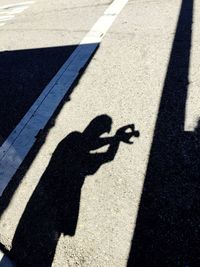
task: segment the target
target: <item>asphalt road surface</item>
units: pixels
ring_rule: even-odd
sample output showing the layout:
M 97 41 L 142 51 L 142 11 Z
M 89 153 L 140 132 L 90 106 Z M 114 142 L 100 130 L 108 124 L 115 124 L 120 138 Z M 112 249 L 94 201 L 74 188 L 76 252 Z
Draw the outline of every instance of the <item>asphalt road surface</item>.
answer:
M 2 0 L 0 6 L 0 175 L 0 249 L 18 266 L 47 266 L 152 267 L 193 267 L 200 266 L 200 194 L 199 125 L 200 105 L 199 98 L 200 74 L 199 18 L 200 4 L 197 0 L 142 1 L 134 0 L 110 0 L 54 1 L 39 0 L 22 2 L 18 1 Z M 10 266 L 6 256 L 1 256 L 0 266 Z

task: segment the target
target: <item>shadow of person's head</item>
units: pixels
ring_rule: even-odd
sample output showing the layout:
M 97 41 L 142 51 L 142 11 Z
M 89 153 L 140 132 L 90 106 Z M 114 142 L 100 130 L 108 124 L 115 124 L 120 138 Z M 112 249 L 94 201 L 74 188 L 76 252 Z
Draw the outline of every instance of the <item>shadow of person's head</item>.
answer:
M 112 118 L 107 115 L 103 114 L 103 115 L 98 116 L 92 120 L 86 128 L 83 133 L 85 137 L 90 139 L 91 137 L 92 139 L 99 138 L 102 134 L 106 133 L 109 133 L 111 129 L 112 123 Z

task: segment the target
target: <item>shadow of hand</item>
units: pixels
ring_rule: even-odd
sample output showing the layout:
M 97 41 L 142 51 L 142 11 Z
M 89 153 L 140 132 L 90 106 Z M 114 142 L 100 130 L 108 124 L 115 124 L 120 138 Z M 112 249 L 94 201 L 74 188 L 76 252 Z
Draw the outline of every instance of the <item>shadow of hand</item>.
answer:
M 139 131 L 135 131 L 135 127 L 134 124 L 131 124 L 124 126 L 118 129 L 116 133 L 116 137 L 118 137 L 120 141 L 121 141 L 128 144 L 134 144 L 132 143 L 134 142 L 129 140 L 134 136 L 135 137 L 139 137 Z

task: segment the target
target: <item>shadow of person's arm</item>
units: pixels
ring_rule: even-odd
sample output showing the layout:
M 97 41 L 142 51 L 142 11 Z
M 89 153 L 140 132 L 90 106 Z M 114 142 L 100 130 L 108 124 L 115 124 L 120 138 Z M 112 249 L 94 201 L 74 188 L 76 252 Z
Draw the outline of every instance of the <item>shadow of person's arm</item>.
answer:
M 109 162 L 113 160 L 118 150 L 120 142 L 119 138 L 116 137 L 116 136 L 112 136 L 114 137 L 110 138 L 109 143 L 105 143 L 108 144 L 109 144 L 109 146 L 106 152 L 97 153 L 91 154 L 93 158 L 93 160 L 99 163 L 100 165 L 104 163 Z M 103 144 L 102 146 L 104 146 Z M 100 146 L 99 147 L 100 149 Z
M 113 160 L 114 160 L 116 154 L 118 150 L 120 142 L 123 142 L 127 144 L 131 144 L 133 143 L 130 139 L 133 137 L 137 137 L 139 136 L 139 132 L 134 130 L 134 125 L 131 124 L 120 128 L 117 131 L 115 136 L 108 138 L 105 140 L 109 146 L 108 150 L 105 152 L 101 153 L 97 153 L 91 154 L 90 161 L 90 168 L 87 168 L 91 171 L 87 172 L 87 174 L 94 174 L 102 164 L 109 162 Z M 105 144 L 104 142 L 102 146 L 106 145 Z M 125 131 L 129 130 L 129 132 L 127 132 Z M 109 140 L 109 144 L 108 142 Z
M 113 136 L 111 137 L 99 137 L 98 139 L 91 142 L 90 143 L 90 148 L 91 150 L 95 150 L 103 147 L 104 146 L 109 145 L 114 141 L 115 135 L 113 138 Z
M 102 147 L 107 145 L 111 145 L 111 144 L 116 142 L 116 138 L 120 139 L 120 141 L 122 141 L 126 143 L 131 144 L 134 142 L 130 141 L 130 138 L 134 136 L 135 137 L 139 137 L 139 131 L 135 131 L 135 127 L 134 124 L 130 124 L 125 126 L 124 126 L 118 129 L 115 136 L 111 137 L 101 137 L 94 141 L 96 142 L 90 142 L 90 149 L 93 150 L 98 149 Z M 125 132 L 128 130 L 129 130 L 129 132 Z
M 107 151 L 103 153 L 97 153 L 96 156 L 103 157 L 104 162 L 108 162 L 113 160 L 116 154 L 119 147 L 120 142 L 123 142 L 127 144 L 133 144 L 133 141 L 129 140 L 133 137 L 137 137 L 139 136 L 139 132 L 137 130 L 136 132 L 133 124 L 132 124 L 121 127 L 117 130 L 116 135 L 112 137 L 108 140 L 108 139 L 104 141 L 109 141 L 109 145 L 110 145 Z M 129 132 L 126 131 L 129 130 Z

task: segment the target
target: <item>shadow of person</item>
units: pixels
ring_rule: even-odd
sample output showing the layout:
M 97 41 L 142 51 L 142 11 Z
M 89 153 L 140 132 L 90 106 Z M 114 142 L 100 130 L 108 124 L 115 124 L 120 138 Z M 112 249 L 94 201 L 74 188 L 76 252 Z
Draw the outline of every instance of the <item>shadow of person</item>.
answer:
M 106 115 L 101 115 L 92 120 L 83 133 L 77 132 L 72 132 L 59 143 L 53 155 L 47 168 L 41 178 L 40 181 L 32 195 L 20 220 L 14 236 L 10 253 L 11 256 L 19 266 L 42 266 L 46 267 L 51 266 L 55 252 L 56 246 L 61 233 L 71 236 L 75 235 L 79 211 L 81 189 L 86 176 L 94 174 L 102 164 L 109 162 L 113 160 L 118 149 L 120 142 L 124 142 L 128 144 L 132 144 L 131 137 L 139 137 L 139 132 L 135 130 L 133 124 L 125 126 L 117 130 L 116 134 L 111 137 L 101 137 L 102 134 L 111 132 L 112 119 Z M 105 153 L 97 153 L 93 152 L 106 145 L 109 147 Z

